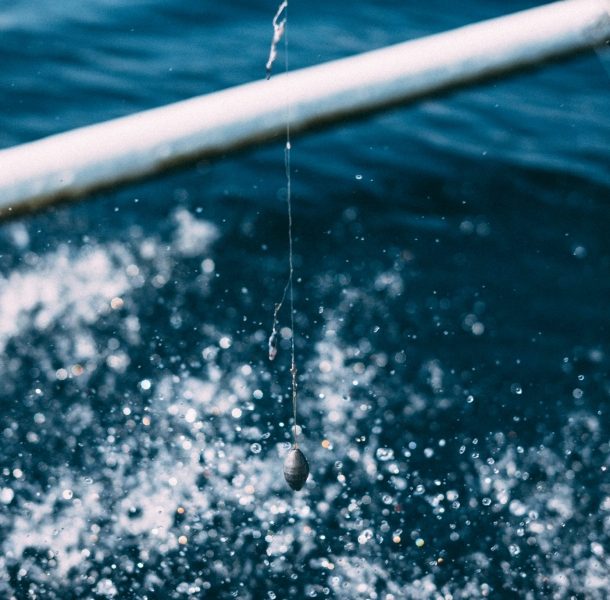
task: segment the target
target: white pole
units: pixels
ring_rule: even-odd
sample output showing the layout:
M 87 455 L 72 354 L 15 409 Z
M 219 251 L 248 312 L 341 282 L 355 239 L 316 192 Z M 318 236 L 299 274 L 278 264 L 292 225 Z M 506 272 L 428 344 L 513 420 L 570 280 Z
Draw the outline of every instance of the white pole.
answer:
M 610 0 L 564 0 L 547 5 L 374 51 L 259 81 L 64 133 L 0 151 L 0 217 L 38 208 L 57 200 L 80 196 L 93 190 L 148 175 L 194 157 L 216 155 L 272 138 L 285 128 L 287 101 L 290 105 L 291 128 L 296 131 L 428 95 L 451 86 L 464 85 L 488 76 L 520 68 L 604 43 L 610 36 Z

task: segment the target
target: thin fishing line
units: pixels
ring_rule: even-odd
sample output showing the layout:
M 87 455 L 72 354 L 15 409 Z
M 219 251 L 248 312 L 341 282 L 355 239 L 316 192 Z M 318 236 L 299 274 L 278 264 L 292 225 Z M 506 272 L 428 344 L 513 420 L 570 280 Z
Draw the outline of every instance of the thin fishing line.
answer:
M 286 88 L 287 92 L 286 99 L 286 141 L 284 157 L 285 157 L 285 168 L 287 187 L 286 195 L 288 215 L 289 259 L 289 290 L 291 337 L 291 388 L 293 415 L 293 445 L 297 447 L 298 437 L 297 408 L 297 372 L 295 356 L 295 342 L 294 307 L 294 298 L 293 283 L 294 275 L 293 252 L 293 235 L 291 173 L 290 108 L 291 110 L 290 99 L 287 86 Z M 289 70 L 288 41 L 288 2 L 286 2 L 285 13 L 284 47 L 285 73 L 287 74 Z
M 309 476 L 309 467 L 306 457 L 298 447 L 299 428 L 297 418 L 297 374 L 295 344 L 294 277 L 294 253 L 292 201 L 291 162 L 291 145 L 290 134 L 291 110 L 290 93 L 287 82 L 283 88 L 285 93 L 286 125 L 286 140 L 284 154 L 284 159 L 286 182 L 286 198 L 288 218 L 289 264 L 289 275 L 279 303 L 275 305 L 272 330 L 269 340 L 269 359 L 273 361 L 277 353 L 278 321 L 278 315 L 288 292 L 290 309 L 291 349 L 291 389 L 293 428 L 293 446 L 285 457 L 283 467 L 284 477 L 289 486 L 295 491 L 301 490 L 306 483 Z M 267 77 L 269 79 L 274 60 L 277 56 L 277 45 L 284 35 L 284 50 L 285 76 L 289 70 L 287 25 L 288 13 L 288 0 L 283 0 L 274 16 L 273 23 L 274 32 L 268 60 L 266 65 Z
M 297 395 L 298 393 L 295 342 L 294 307 L 294 291 L 293 287 L 294 275 L 293 242 L 292 192 L 291 177 L 291 146 L 290 131 L 291 109 L 289 92 L 286 86 L 286 140 L 284 152 L 284 160 L 286 183 L 286 198 L 288 217 L 289 258 L 289 275 L 279 303 L 275 304 L 271 334 L 268 341 L 269 351 L 269 359 L 274 360 L 277 354 L 278 322 L 278 316 L 288 293 L 290 313 L 291 345 L 291 391 L 293 422 L 293 445 L 297 448 L 298 436 L 297 409 Z M 268 60 L 266 66 L 267 78 L 270 77 L 273 64 L 277 55 L 277 45 L 283 36 L 284 40 L 284 65 L 286 75 L 289 70 L 288 35 L 287 31 L 288 11 L 288 1 L 284 0 L 278 8 L 273 20 L 274 33 Z
M 288 4 L 287 0 L 283 0 L 280 4 L 272 20 L 273 31 L 273 35 L 268 58 L 266 65 L 266 78 L 269 79 L 271 75 L 274 62 L 277 57 L 277 45 L 284 34 L 287 21 L 287 10 Z M 277 354 L 278 326 L 278 316 L 286 297 L 291 281 L 290 275 L 284 287 L 280 302 L 275 304 L 273 318 L 272 329 L 268 342 L 269 361 L 273 361 Z M 289 155 L 286 159 L 286 154 L 289 150 L 290 140 L 290 121 L 289 100 L 286 96 L 286 115 L 287 141 L 285 151 L 285 168 L 287 173 L 288 189 L 290 185 L 290 174 Z M 288 71 L 288 63 L 287 38 L 285 38 L 285 70 Z M 289 220 L 291 219 L 291 215 L 289 211 Z M 290 191 L 286 192 L 290 197 Z

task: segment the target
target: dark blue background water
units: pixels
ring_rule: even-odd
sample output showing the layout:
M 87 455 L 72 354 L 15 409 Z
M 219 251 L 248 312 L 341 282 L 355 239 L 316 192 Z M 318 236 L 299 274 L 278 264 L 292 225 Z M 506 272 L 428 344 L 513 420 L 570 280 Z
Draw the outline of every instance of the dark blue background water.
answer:
M 610 198 L 610 85 L 607 54 L 599 52 L 293 140 L 297 337 L 303 447 L 313 474 L 303 494 L 291 494 L 281 479 L 281 462 L 289 441 L 288 335 L 275 364 L 266 361 L 266 335 L 288 271 L 282 142 L 210 162 L 0 227 L 0 598 L 480 598 L 605 598 L 610 584 L 610 443 L 609 402 Z M 263 77 L 275 4 L 267 3 L 65 1 L 60 3 L 15 1 L 0 8 L 0 147 L 14 144 Z M 290 62 L 295 69 L 529 7 L 534 3 L 476 2 L 454 7 L 436 2 L 291 3 Z

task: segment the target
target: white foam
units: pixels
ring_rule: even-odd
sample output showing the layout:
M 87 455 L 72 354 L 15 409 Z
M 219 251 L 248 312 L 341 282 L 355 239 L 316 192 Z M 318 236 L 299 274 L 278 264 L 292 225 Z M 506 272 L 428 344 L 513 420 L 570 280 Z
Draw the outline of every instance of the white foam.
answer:
M 111 298 L 124 294 L 130 285 L 122 267 L 129 261 L 130 255 L 120 244 L 113 244 L 107 247 L 97 246 L 86 247 L 77 252 L 72 251 L 67 245 L 61 245 L 56 250 L 41 257 L 33 267 L 22 267 L 14 270 L 6 277 L 0 277 L 0 351 L 4 351 L 7 342 L 24 328 L 33 327 L 42 331 L 61 321 L 61 327 L 67 331 L 74 330 L 84 324 L 90 324 L 109 311 Z M 81 348 L 85 347 L 85 341 L 81 340 Z
M 173 243 L 172 247 L 173 251 L 182 256 L 188 257 L 199 256 L 208 250 L 210 245 L 219 237 L 219 232 L 216 226 L 207 221 L 196 219 L 188 210 L 180 208 L 174 212 L 173 218 L 177 226 L 175 231 Z

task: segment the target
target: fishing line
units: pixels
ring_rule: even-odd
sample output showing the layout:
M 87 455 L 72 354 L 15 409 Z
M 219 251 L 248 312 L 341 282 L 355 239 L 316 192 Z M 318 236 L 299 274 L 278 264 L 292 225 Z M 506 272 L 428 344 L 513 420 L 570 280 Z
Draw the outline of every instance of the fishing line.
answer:
M 288 292 L 290 315 L 291 343 L 291 391 L 293 422 L 293 444 L 284 462 L 284 477 L 293 490 L 300 490 L 306 482 L 309 472 L 307 460 L 298 446 L 297 397 L 298 392 L 297 381 L 297 371 L 295 353 L 294 296 L 293 287 L 294 271 L 293 250 L 293 232 L 291 170 L 290 155 L 291 151 L 290 130 L 290 101 L 287 89 L 286 100 L 286 140 L 284 152 L 284 160 L 286 183 L 286 198 L 288 217 L 289 265 L 289 273 L 287 282 L 284 288 L 280 302 L 276 304 L 274 309 L 272 329 L 268 344 L 269 358 L 272 362 L 277 355 L 278 317 Z M 284 52 L 285 74 L 289 71 L 287 23 L 288 15 L 288 1 L 284 0 L 279 6 L 272 22 L 274 31 L 268 60 L 266 64 L 267 79 L 271 77 L 271 72 L 277 53 L 277 45 L 284 37 Z

